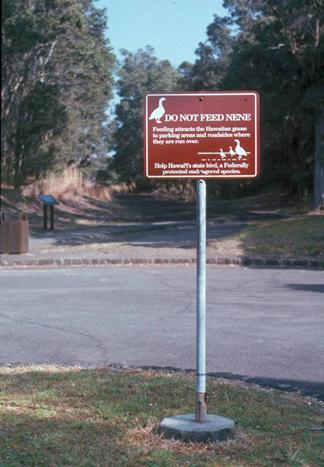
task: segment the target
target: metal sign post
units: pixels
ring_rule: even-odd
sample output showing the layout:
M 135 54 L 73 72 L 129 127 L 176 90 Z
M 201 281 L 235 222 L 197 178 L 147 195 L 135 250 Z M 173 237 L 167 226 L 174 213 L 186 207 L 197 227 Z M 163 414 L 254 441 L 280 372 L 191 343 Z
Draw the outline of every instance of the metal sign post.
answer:
M 160 424 L 160 431 L 168 436 L 188 441 L 223 441 L 234 436 L 235 424 L 233 420 L 217 415 L 207 413 L 206 380 L 206 179 L 250 179 L 258 176 L 260 168 L 259 145 L 259 97 L 256 91 L 208 91 L 206 92 L 171 93 L 148 93 L 145 98 L 144 121 L 144 171 L 146 177 L 154 179 L 196 179 L 197 187 L 197 242 L 196 339 L 196 408 L 194 413 L 165 417 Z
M 197 181 L 197 262 L 196 315 L 196 422 L 202 423 L 206 421 L 207 410 L 206 389 L 206 181 L 201 179 Z

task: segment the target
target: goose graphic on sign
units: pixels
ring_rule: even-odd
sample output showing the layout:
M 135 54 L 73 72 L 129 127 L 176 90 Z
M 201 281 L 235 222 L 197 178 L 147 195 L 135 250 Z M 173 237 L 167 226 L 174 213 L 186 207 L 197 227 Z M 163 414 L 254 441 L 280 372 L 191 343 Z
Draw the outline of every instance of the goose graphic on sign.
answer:
M 159 99 L 159 103 L 158 107 L 153 110 L 149 118 L 149 120 L 154 120 L 155 118 L 156 123 L 161 123 L 161 119 L 165 113 L 165 110 L 163 106 L 163 103 L 166 99 L 163 97 Z
M 251 154 L 250 152 L 245 150 L 241 145 L 240 140 L 236 139 L 234 141 L 236 144 L 235 149 L 234 151 L 232 146 L 229 146 L 229 147 L 228 151 L 224 151 L 223 148 L 220 148 L 219 151 L 213 152 L 197 152 L 198 155 L 218 155 L 220 156 L 222 160 L 226 160 L 227 155 L 228 155 L 232 158 L 236 156 L 239 161 L 244 157 L 249 155 L 247 154 Z
M 223 161 L 223 159 L 226 159 L 226 152 L 225 154 L 222 148 L 221 148 L 219 153 Z
M 235 152 L 237 155 L 240 160 L 243 156 L 247 156 L 247 153 L 245 149 L 240 145 L 240 141 L 237 139 L 233 140 L 237 143 L 235 148 Z
M 229 152 L 228 152 L 231 157 L 236 156 L 236 152 L 233 150 L 232 146 L 229 146 Z

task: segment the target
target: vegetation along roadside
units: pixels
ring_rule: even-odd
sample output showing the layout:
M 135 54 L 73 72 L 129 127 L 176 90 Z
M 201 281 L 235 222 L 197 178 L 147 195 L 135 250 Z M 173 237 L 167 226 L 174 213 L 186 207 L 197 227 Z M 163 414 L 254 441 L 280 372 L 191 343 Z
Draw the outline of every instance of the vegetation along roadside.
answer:
M 163 416 L 180 413 L 191 413 L 194 409 L 194 375 L 184 375 L 165 372 L 124 369 L 120 370 L 106 369 L 91 370 L 53 366 L 36 366 L 23 368 L 1 368 L 0 373 L 1 404 L 0 465 L 107 465 L 122 466 L 126 465 L 169 466 L 189 465 L 210 466 L 263 466 L 267 465 L 318 466 L 324 463 L 323 403 L 300 395 L 265 389 L 241 382 L 210 378 L 208 382 L 209 394 L 209 411 L 234 418 L 237 427 L 236 438 L 232 441 L 219 444 L 193 444 L 165 439 L 156 433 L 156 427 Z

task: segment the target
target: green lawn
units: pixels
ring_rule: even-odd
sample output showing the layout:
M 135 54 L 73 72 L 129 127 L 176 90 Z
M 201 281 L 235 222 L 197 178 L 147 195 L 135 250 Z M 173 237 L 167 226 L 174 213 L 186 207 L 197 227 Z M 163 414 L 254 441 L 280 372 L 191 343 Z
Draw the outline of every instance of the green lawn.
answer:
M 237 234 L 210 242 L 209 247 L 211 252 L 225 255 L 240 256 L 252 256 L 257 257 L 291 259 L 306 258 L 324 259 L 324 216 L 298 216 L 298 217 L 276 220 L 271 220 L 264 222 L 253 222 Z
M 317 466 L 324 465 L 323 421 L 320 414 L 324 405 L 312 399 L 273 390 L 266 390 L 239 382 L 228 382 L 211 378 L 208 382 L 209 402 L 209 411 L 233 418 L 237 425 L 236 440 L 219 444 L 198 445 L 163 439 L 155 430 L 161 417 L 172 414 L 192 412 L 194 403 L 194 376 L 160 372 L 133 370 L 85 370 L 56 367 L 33 367 L 24 369 L 0 369 L 1 410 L 0 443 L 0 466 L 7 466 L 152 466 L 277 466 Z

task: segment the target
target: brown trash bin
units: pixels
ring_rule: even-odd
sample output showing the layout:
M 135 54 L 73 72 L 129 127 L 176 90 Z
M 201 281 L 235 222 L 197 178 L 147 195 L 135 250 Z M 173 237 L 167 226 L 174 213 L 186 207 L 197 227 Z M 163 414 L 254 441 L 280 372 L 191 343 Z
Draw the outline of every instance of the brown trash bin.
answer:
M 0 219 L 0 253 L 16 254 L 27 253 L 29 245 L 29 223 L 28 219 L 27 214 L 23 213 L 24 214 L 19 214 L 18 219 Z

